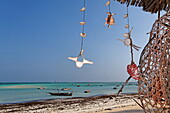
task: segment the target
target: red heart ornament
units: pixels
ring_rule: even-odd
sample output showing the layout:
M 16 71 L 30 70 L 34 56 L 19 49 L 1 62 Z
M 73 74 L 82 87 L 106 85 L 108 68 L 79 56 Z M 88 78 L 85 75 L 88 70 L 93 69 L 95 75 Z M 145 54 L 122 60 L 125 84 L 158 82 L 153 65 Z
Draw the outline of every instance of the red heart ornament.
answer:
M 139 76 L 138 69 L 137 65 L 135 63 L 131 63 L 133 64 L 127 66 L 127 71 L 130 76 L 136 80 L 139 80 Z

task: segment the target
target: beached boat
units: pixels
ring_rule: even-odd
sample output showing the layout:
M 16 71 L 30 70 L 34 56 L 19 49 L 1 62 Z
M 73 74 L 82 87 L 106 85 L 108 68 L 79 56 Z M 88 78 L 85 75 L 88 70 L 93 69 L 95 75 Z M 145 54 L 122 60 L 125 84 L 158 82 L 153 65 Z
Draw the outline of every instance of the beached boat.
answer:
M 50 95 L 55 96 L 72 96 L 72 93 L 55 93 L 49 92 Z

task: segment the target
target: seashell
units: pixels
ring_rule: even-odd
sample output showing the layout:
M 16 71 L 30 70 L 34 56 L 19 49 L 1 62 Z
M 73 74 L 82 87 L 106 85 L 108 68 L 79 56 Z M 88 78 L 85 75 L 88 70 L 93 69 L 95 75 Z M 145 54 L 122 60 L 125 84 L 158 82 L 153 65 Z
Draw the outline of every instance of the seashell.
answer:
M 82 12 L 86 10 L 87 9 L 84 7 L 79 10 Z
M 123 37 L 129 37 L 129 33 L 125 33 L 124 32 Z
M 80 33 L 80 36 L 84 38 L 85 36 L 86 38 L 86 33 Z
M 127 18 L 128 16 L 128 14 L 126 14 L 125 13 L 124 18 Z
M 85 22 L 80 22 L 80 25 L 85 25 L 87 23 Z
M 129 28 L 129 24 L 127 24 L 126 23 L 125 28 Z
M 106 4 L 107 7 L 110 3 L 110 2 L 109 0 Z
M 124 39 L 124 45 L 129 46 L 131 44 L 131 40 L 129 38 L 125 38 L 127 39 Z
M 84 63 L 79 61 L 76 61 L 76 66 L 77 68 L 81 68 L 82 67 Z

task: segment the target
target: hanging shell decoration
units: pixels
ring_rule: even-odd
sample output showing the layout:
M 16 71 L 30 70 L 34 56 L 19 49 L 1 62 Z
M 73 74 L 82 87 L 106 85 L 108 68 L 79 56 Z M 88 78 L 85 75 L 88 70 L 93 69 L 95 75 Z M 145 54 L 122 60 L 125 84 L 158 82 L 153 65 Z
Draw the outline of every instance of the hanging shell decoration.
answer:
M 128 17 L 128 14 L 125 14 L 124 17 L 124 19 Z
M 106 6 L 110 5 L 110 1 L 109 0 L 106 4 Z
M 130 76 L 136 80 L 139 80 L 139 75 L 138 68 L 136 64 L 132 62 L 132 64 L 127 66 L 127 71 Z
M 150 40 L 142 51 L 139 63 L 140 78 L 138 82 L 138 87 L 139 97 L 141 101 L 143 109 L 144 109 L 145 113 L 170 113 L 170 40 L 170 12 L 168 12 L 159 19 L 157 19 L 153 25 L 152 29 L 150 33 Z
M 125 28 L 129 28 L 129 24 L 127 24 L 126 23 Z
M 76 57 L 69 57 L 67 58 L 75 62 L 76 63 L 76 67 L 79 68 L 83 67 L 84 64 L 93 64 L 93 62 L 89 61 L 84 58 L 84 53 L 83 55 L 84 51 L 85 50 L 81 50 L 80 54 Z M 80 57 L 80 61 L 78 60 Z
M 80 22 L 80 25 L 85 25 L 87 23 L 85 22 Z
M 79 10 L 82 12 L 86 10 L 87 9 L 84 7 Z
M 126 38 L 122 40 L 123 39 L 116 39 L 124 43 L 124 45 L 129 46 L 130 46 L 132 42 L 132 47 L 138 51 L 139 51 L 139 50 L 141 47 L 134 45 L 131 40 L 130 36 L 133 29 L 133 27 L 129 33 L 125 33 L 124 32 L 123 37 L 127 37 Z
M 123 37 L 128 37 L 129 38 L 130 37 L 129 33 L 125 33 L 124 32 Z
M 86 37 L 86 33 L 80 33 L 80 36 L 84 38 Z
M 108 16 L 109 17 L 105 18 L 106 22 L 105 21 L 105 25 L 108 24 L 108 28 L 110 28 L 111 25 L 115 25 L 115 19 L 111 16 L 115 15 L 115 13 L 107 12 Z
M 130 46 L 131 42 L 132 41 L 128 38 L 123 39 L 125 40 L 120 39 L 116 39 L 124 43 L 124 45 L 129 46 Z

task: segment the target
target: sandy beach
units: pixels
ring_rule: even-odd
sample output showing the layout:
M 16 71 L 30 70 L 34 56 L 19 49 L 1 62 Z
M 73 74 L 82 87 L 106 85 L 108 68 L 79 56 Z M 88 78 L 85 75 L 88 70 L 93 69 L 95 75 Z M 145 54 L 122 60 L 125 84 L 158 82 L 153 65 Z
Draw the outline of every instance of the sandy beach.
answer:
M 123 94 L 119 96 L 114 95 L 110 95 L 100 96 L 91 97 L 79 98 L 81 97 L 76 98 L 58 99 L 51 100 L 47 100 L 32 102 L 23 103 L 13 104 L 0 105 L 0 113 L 10 113 L 8 112 L 17 113 L 60 113 L 143 113 L 142 109 L 132 100 L 135 99 L 137 100 L 137 95 L 135 94 Z

